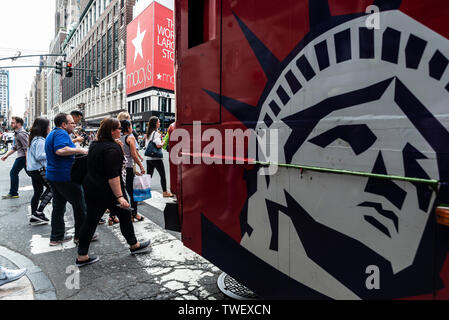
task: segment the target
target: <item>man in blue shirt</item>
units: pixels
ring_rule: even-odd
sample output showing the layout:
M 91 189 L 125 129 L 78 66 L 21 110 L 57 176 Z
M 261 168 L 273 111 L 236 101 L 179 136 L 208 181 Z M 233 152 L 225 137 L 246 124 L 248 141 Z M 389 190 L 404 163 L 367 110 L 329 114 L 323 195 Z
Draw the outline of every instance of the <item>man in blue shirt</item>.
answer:
M 59 113 L 54 119 L 55 127 L 46 138 L 45 146 L 45 150 L 47 158 L 47 166 L 46 177 L 51 186 L 53 195 L 53 207 L 51 225 L 50 246 L 54 246 L 71 240 L 72 236 L 65 236 L 65 230 L 64 215 L 67 202 L 72 205 L 75 222 L 75 230 L 74 241 L 77 242 L 80 230 L 83 223 L 86 212 L 86 208 L 82 186 L 71 181 L 70 172 L 76 154 L 87 154 L 87 150 L 75 146 L 70 136 L 76 126 L 72 116 L 64 113 Z

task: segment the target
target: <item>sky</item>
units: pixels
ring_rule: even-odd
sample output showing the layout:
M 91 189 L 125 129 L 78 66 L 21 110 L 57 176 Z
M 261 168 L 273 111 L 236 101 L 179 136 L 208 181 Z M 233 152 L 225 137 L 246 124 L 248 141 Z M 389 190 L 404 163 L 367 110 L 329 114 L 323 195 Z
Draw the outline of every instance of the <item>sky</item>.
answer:
M 0 58 L 14 56 L 20 50 L 22 55 L 39 54 L 48 53 L 50 44 L 54 37 L 55 9 L 55 0 L 0 0 Z M 37 68 L 16 68 L 14 69 L 8 69 L 10 74 L 10 106 L 12 111 L 11 115 L 22 116 L 25 110 L 25 96 L 28 96 L 30 91 L 32 82 Z M 39 57 L 18 59 L 14 63 L 9 60 L 0 61 L 0 66 L 27 65 L 39 65 Z

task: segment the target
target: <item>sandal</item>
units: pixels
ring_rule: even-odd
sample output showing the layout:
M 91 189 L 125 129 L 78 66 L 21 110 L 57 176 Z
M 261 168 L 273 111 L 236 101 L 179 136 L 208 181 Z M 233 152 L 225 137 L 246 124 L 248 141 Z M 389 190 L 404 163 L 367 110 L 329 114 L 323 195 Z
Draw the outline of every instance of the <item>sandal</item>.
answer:
M 137 213 L 132 213 L 132 221 L 135 222 L 139 222 L 144 220 L 144 216 L 141 215 Z M 140 216 L 140 218 L 137 217 Z
M 109 217 L 108 221 L 108 225 L 110 226 L 116 224 L 120 222 L 118 218 L 115 216 L 111 216 L 113 217 Z
M 163 192 L 163 197 L 174 197 L 174 195 L 172 193 L 168 192 Z

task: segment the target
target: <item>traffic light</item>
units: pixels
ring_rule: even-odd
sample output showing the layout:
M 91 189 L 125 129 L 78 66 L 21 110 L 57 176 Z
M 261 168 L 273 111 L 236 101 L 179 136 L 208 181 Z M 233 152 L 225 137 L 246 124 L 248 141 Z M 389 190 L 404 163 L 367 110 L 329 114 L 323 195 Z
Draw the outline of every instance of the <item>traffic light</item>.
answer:
M 62 75 L 62 62 L 60 61 L 58 61 L 54 64 L 56 64 L 56 74 Z
M 99 87 L 99 82 L 98 78 L 94 75 L 92 77 L 92 81 L 93 87 Z
M 72 63 L 68 62 L 66 64 L 66 71 L 65 76 L 68 77 L 72 77 L 73 75 L 72 67 Z

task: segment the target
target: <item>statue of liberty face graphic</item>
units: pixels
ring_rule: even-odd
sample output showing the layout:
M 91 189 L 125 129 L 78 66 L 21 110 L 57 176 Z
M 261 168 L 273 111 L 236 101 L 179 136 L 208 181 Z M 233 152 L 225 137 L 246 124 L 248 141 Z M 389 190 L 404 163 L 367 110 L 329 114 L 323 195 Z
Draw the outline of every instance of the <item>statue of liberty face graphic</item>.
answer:
M 355 19 L 342 24 L 319 36 L 306 45 L 285 67 L 264 100 L 256 129 L 277 129 L 279 138 L 279 163 L 294 164 L 377 174 L 438 180 L 446 177 L 447 157 L 444 144 L 449 140 L 447 111 L 448 91 L 443 87 L 449 80 L 449 75 L 442 66 L 449 56 L 449 42 L 398 10 L 381 13 L 382 29 L 374 31 L 364 28 L 364 18 Z M 331 298 L 355 299 L 369 297 L 372 293 L 365 287 L 366 268 L 373 265 L 379 268 L 381 277 L 390 282 L 408 276 L 409 269 L 421 263 L 417 258 L 436 199 L 436 191 L 430 184 L 372 177 L 311 171 L 280 167 L 276 174 L 269 177 L 257 176 L 257 190 L 248 198 L 247 230 L 240 244 L 269 264 L 301 283 Z M 398 283 L 379 288 L 392 291 L 389 297 L 401 294 L 400 290 L 392 289 Z

